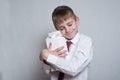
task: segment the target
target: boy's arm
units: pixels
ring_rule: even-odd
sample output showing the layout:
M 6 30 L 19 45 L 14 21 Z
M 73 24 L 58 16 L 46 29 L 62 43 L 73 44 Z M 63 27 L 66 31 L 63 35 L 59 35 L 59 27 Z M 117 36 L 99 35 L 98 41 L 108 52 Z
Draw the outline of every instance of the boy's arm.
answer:
M 86 41 L 88 42 L 85 41 L 84 45 L 78 48 L 81 48 L 77 50 L 75 54 L 71 60 L 67 60 L 64 58 L 57 57 L 51 54 L 48 55 L 46 59 L 46 61 L 50 64 L 55 66 L 53 67 L 57 67 L 55 68 L 62 72 L 69 75 L 74 76 L 81 72 L 83 70 L 85 69 L 83 68 L 86 68 L 90 62 L 92 57 L 92 42 L 89 38 L 89 40 Z
M 67 56 L 66 50 L 63 50 L 64 47 L 63 46 L 58 48 L 54 50 L 51 50 L 51 45 L 50 43 L 50 47 L 42 50 L 39 56 L 39 58 L 42 62 L 48 66 L 55 67 L 53 65 L 47 62 L 47 59 L 50 54 L 51 54 L 57 57 L 65 58 L 66 54 Z M 56 70 L 54 67 L 54 70 L 52 69 L 54 72 Z M 61 50 L 62 50 L 62 51 L 61 52 Z
M 83 71 L 89 64 L 92 58 L 92 49 L 91 52 L 88 58 L 88 56 L 81 55 L 77 55 L 72 58 L 72 60 L 67 60 L 62 58 L 58 58 L 55 56 L 50 54 L 47 60 L 48 62 L 49 63 L 55 67 L 57 68 L 55 69 L 69 75 L 74 76 Z M 50 58 L 51 56 L 52 60 Z M 82 54 L 81 52 L 80 54 Z

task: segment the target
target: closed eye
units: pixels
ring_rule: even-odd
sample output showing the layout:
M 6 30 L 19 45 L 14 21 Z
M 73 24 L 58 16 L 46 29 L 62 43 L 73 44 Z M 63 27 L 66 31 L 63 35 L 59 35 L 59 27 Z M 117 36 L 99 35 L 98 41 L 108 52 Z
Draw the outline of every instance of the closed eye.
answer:
M 64 27 L 60 27 L 59 29 L 60 31 L 64 30 Z
M 72 24 L 68 24 L 68 26 L 72 26 Z
M 67 24 L 69 27 L 72 26 L 73 22 L 74 21 L 67 23 Z

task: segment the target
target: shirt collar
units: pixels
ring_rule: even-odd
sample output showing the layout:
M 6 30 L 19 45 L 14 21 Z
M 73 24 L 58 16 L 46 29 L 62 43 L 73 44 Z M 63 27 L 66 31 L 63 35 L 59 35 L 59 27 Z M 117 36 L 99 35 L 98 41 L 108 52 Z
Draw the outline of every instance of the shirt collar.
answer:
M 72 40 L 69 40 L 74 44 L 76 44 L 79 40 L 80 35 L 79 32 L 78 32 Z

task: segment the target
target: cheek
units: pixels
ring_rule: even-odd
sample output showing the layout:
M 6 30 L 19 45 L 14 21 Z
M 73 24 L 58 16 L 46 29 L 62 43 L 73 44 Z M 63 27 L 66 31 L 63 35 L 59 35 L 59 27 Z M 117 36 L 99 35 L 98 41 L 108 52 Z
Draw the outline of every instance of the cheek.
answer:
M 74 26 L 73 28 L 72 26 L 71 32 L 73 32 L 73 34 L 77 34 L 76 33 L 78 30 L 78 26 Z
M 74 30 L 78 27 L 75 25 L 74 25 L 70 28 L 73 30 Z
M 71 28 L 74 30 L 77 28 L 75 26 Z
M 61 31 L 60 31 L 63 36 L 65 33 L 65 31 L 63 30 Z

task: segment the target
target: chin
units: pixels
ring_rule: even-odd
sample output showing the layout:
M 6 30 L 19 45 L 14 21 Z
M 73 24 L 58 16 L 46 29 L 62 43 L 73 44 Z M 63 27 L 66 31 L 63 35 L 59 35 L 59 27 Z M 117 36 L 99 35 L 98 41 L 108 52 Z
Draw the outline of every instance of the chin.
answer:
M 66 37 L 67 40 L 69 40 L 73 39 L 73 37 Z

